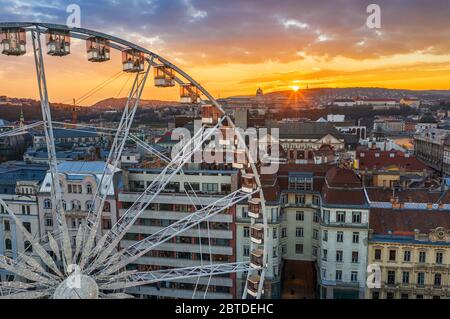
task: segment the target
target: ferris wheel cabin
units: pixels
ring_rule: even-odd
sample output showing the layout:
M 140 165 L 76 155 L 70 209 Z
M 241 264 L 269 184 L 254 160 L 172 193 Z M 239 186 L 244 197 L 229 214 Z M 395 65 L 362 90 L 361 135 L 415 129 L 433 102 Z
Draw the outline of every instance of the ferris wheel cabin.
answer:
M 181 84 L 180 87 L 180 103 L 185 104 L 189 104 L 198 103 L 200 98 L 200 94 L 199 93 L 198 88 L 191 84 Z
M 175 85 L 175 77 L 174 70 L 171 68 L 167 66 L 163 65 L 158 65 L 154 67 L 154 83 L 156 87 L 174 87 Z
M 127 49 L 123 51 L 122 52 L 122 57 L 123 71 L 126 72 L 132 73 L 143 72 L 144 70 L 144 66 L 145 58 L 144 53 L 134 49 Z
M 105 62 L 110 60 L 110 45 L 109 40 L 97 37 L 89 37 L 86 41 L 86 47 L 88 59 L 88 61 L 93 62 Z
M 69 32 L 53 31 L 49 30 L 46 36 L 47 52 L 48 55 L 62 57 L 70 54 L 70 37 Z
M 263 265 L 263 250 L 261 249 L 256 249 L 251 252 L 251 256 L 250 265 L 254 268 L 261 268 Z
M 8 29 L 2 29 L 1 32 L 0 37 L 2 50 L 2 54 L 10 56 L 20 56 L 26 54 L 26 33 L 24 29 L 20 28 L 12 28 Z

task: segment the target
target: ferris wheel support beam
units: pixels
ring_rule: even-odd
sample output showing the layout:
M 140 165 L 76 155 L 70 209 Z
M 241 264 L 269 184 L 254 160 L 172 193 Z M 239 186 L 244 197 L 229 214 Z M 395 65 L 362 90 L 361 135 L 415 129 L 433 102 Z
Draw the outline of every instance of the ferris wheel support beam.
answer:
M 145 285 L 151 284 L 163 281 L 169 281 L 192 278 L 205 277 L 242 272 L 246 272 L 253 269 L 248 262 L 238 262 L 236 263 L 206 265 L 201 265 L 193 267 L 181 268 L 176 268 L 164 270 L 145 272 L 140 272 L 128 275 L 128 276 L 119 280 L 114 280 L 99 286 L 100 289 L 109 290 L 123 289 Z
M 133 262 L 161 244 L 207 220 L 228 208 L 252 196 L 252 193 L 246 193 L 239 189 L 236 191 L 197 211 L 181 219 L 167 227 L 149 236 L 142 240 L 137 242 L 114 255 L 108 260 L 107 267 L 101 274 L 110 274 L 122 268 L 126 265 Z
M 48 154 L 49 165 L 49 169 L 51 176 L 51 180 L 52 184 L 51 191 L 57 223 L 63 234 L 63 259 L 65 264 L 70 263 L 72 254 L 71 247 L 62 199 L 58 170 L 58 166 L 54 141 L 53 127 L 51 113 L 49 103 L 47 84 L 40 35 L 41 35 L 40 30 L 37 26 L 35 31 L 31 31 L 37 78 L 39 92 L 41 104 L 41 109 L 43 117 L 45 136 Z
M 129 136 L 134 117 L 139 106 L 141 97 L 152 65 L 152 60 L 149 60 L 148 66 L 141 81 L 139 79 L 140 75 L 138 72 L 137 74 L 125 106 L 123 114 L 110 151 L 108 159 L 105 165 L 101 179 L 97 186 L 94 196 L 94 207 L 91 208 L 86 219 L 86 230 L 89 234 L 86 242 L 86 246 L 83 251 L 80 263 L 80 267 L 83 268 L 88 258 L 92 251 L 98 227 L 101 219 L 101 215 L 106 199 L 108 193 L 112 187 L 112 183 L 109 184 L 107 190 L 104 190 L 101 194 L 101 189 L 103 186 L 104 177 L 111 164 L 112 170 L 111 174 L 113 175 L 119 164 L 124 147 Z M 134 101 L 135 101 L 133 106 L 130 111 L 129 105 Z M 96 205 L 97 201 L 100 205 Z
M 204 130 L 199 130 L 183 147 L 174 158 L 152 182 L 147 188 L 138 198 L 119 220 L 108 232 L 105 236 L 105 240 L 100 240 L 107 245 L 97 258 L 93 265 L 101 265 L 108 256 L 117 246 L 121 240 L 142 213 L 153 201 L 167 185 L 173 177 L 181 171 L 184 165 L 190 161 L 192 157 L 202 146 L 207 141 L 208 141 L 221 124 L 223 117 L 218 123 L 215 128 L 208 131 L 204 134 Z

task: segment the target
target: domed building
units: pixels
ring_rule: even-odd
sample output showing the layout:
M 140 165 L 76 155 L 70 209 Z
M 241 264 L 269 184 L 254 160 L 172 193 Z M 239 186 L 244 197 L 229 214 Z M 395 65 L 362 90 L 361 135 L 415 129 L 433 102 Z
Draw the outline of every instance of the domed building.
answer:
M 429 112 L 427 112 L 420 118 L 416 126 L 416 132 L 420 132 L 433 128 L 437 128 L 438 126 L 438 122 L 436 118 Z

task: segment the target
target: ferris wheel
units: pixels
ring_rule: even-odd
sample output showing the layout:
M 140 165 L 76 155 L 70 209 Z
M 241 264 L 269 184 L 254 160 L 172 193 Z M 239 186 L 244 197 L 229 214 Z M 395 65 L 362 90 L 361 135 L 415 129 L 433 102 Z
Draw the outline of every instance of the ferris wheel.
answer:
M 15 259 L 0 255 L 0 268 L 15 274 L 16 281 L 0 283 L 0 298 L 40 299 L 45 298 L 84 299 L 107 298 L 117 299 L 132 297 L 127 293 L 129 288 L 166 281 L 217 276 L 238 273 L 246 274 L 247 278 L 242 298 L 261 298 L 264 293 L 264 280 L 267 263 L 267 247 L 268 229 L 264 197 L 259 174 L 260 165 L 250 152 L 245 139 L 230 118 L 211 94 L 185 72 L 164 58 L 140 46 L 113 36 L 85 29 L 45 23 L 0 23 L 1 47 L 2 53 L 9 56 L 21 56 L 27 52 L 27 32 L 31 35 L 32 45 L 42 112 L 42 120 L 1 134 L 1 138 L 39 127 L 44 131 L 48 154 L 49 172 L 51 176 L 51 190 L 52 212 L 55 220 L 56 230 L 38 239 L 34 238 L 11 209 L 0 198 L 0 203 L 15 223 L 18 230 L 33 247 L 33 255 L 21 254 Z M 74 244 L 69 235 L 59 176 L 53 130 L 62 124 L 52 120 L 49 104 L 44 58 L 44 49 L 49 56 L 63 57 L 71 54 L 71 38 L 80 39 L 86 42 L 87 62 L 105 63 L 110 60 L 112 50 L 119 50 L 122 54 L 122 71 L 131 75 L 134 80 L 118 126 L 113 133 L 113 142 L 100 180 L 92 195 L 93 204 L 86 215 L 85 222 L 79 226 Z M 120 248 L 120 243 L 141 215 L 164 190 L 175 176 L 184 174 L 183 170 L 196 152 L 200 151 L 210 143 L 217 132 L 221 132 L 220 143 L 231 155 L 233 168 L 237 170 L 240 181 L 236 190 L 215 199 L 213 203 L 204 206 L 192 205 L 196 209 L 168 226 L 124 248 Z M 250 220 L 251 243 L 249 260 L 240 262 L 200 264 L 192 267 L 174 268 L 150 271 L 127 270 L 127 266 L 169 240 L 210 220 L 217 214 L 230 213 L 230 208 L 239 203 L 246 203 Z M 180 86 L 180 102 L 194 105 L 201 112 L 202 128 L 190 139 L 184 141 L 177 154 L 169 158 L 130 132 L 145 87 L 152 67 L 154 71 L 154 86 L 161 88 Z M 110 188 L 113 183 L 108 183 L 108 173 L 120 168 L 121 154 L 130 139 L 161 160 L 164 165 L 158 175 L 110 229 L 103 233 L 100 226 L 107 192 L 101 189 L 105 182 Z M 187 195 L 195 205 L 197 194 L 193 189 Z M 74 124 L 79 129 L 86 129 L 86 125 Z M 40 42 L 45 35 L 46 47 Z

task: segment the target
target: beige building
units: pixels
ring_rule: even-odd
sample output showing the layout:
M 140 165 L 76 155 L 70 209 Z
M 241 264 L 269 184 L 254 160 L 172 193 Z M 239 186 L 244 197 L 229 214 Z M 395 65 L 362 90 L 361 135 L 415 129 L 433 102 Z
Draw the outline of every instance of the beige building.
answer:
M 371 234 L 369 240 L 368 265 L 379 265 L 381 272 L 381 282 L 379 288 L 366 288 L 366 299 L 445 299 L 450 298 L 450 275 L 449 271 L 450 259 L 450 222 L 448 205 L 440 204 L 438 208 L 431 206 L 427 209 L 408 209 L 399 204 L 391 208 L 379 208 L 371 209 L 370 222 Z

